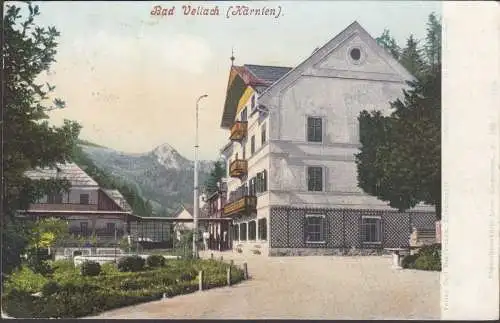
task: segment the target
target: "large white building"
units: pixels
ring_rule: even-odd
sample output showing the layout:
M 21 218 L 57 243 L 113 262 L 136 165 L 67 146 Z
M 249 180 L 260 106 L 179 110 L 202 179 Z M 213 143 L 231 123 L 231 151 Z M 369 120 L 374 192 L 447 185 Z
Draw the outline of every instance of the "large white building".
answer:
M 408 212 L 400 213 L 374 197 L 364 194 L 357 185 L 357 173 L 355 159 L 359 146 L 358 116 L 362 110 L 378 110 L 389 113 L 389 103 L 402 95 L 402 90 L 413 77 L 374 40 L 358 23 L 354 22 L 322 47 L 315 50 L 311 56 L 294 68 L 256 65 L 231 66 L 225 103 L 220 127 L 227 129 L 230 140 L 221 151 L 226 158 L 228 174 L 226 199 L 222 216 L 232 218 L 233 225 L 227 229 L 234 249 L 249 251 L 257 249 L 268 255 L 291 254 L 337 253 L 355 249 L 369 251 L 406 246 L 412 227 L 433 227 L 435 216 L 433 207 L 420 206 Z

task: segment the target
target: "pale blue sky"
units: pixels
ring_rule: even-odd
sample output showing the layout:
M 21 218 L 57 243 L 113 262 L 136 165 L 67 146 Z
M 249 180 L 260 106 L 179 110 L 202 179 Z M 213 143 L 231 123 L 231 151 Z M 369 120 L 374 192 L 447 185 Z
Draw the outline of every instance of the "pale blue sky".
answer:
M 219 148 L 227 142 L 228 132 L 219 128 L 230 63 L 231 47 L 235 49 L 236 65 L 245 63 L 295 66 L 309 56 L 314 49 L 322 45 L 356 20 L 374 37 L 379 36 L 386 27 L 401 45 L 411 33 L 421 40 L 425 35 L 427 17 L 432 11 L 441 16 L 441 2 L 419 1 L 368 1 L 356 1 L 208 2 L 47 2 L 39 3 L 41 15 L 37 21 L 44 25 L 53 25 L 61 32 L 59 52 L 49 79 L 57 86 L 56 95 L 66 100 L 67 109 L 51 113 L 55 123 L 67 117 L 83 124 L 82 138 L 119 150 L 129 152 L 145 152 L 166 141 L 187 158 L 193 158 L 194 130 L 194 102 L 199 95 L 206 93 L 210 96 L 201 104 L 200 119 L 200 159 L 217 159 Z M 283 15 L 277 19 L 263 16 L 243 17 L 206 16 L 184 17 L 181 6 L 189 5 L 210 7 L 218 6 L 222 15 L 230 5 L 247 5 L 252 8 L 281 6 Z M 164 7 L 176 6 L 176 16 L 154 17 L 149 14 L 156 3 Z

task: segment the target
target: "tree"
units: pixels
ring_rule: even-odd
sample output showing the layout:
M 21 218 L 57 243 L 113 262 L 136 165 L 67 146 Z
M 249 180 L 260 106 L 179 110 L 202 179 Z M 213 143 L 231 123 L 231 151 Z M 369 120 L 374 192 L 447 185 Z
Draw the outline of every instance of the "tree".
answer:
M 409 89 L 403 91 L 403 98 L 390 103 L 392 114 L 384 117 L 379 111 L 362 111 L 359 117 L 361 150 L 356 159 L 358 174 L 358 185 L 363 191 L 384 201 L 388 201 L 389 205 L 402 211 L 409 209 L 422 202 L 435 206 L 437 220 L 441 218 L 441 87 L 440 45 L 436 39 L 440 39 L 440 24 L 433 13 L 429 18 L 428 31 L 425 47 L 425 60 L 421 60 L 420 55 L 414 55 L 418 48 L 411 36 L 408 41 L 406 55 L 401 55 L 411 67 L 423 63 L 421 77 L 417 80 L 408 82 Z
M 400 49 L 396 41 L 390 34 L 389 30 L 385 29 L 380 37 L 376 38 L 376 42 L 382 47 L 388 51 L 391 55 L 397 59 L 399 59 L 400 53 Z
M 225 168 L 225 164 L 221 161 L 215 161 L 214 164 L 213 168 L 208 178 L 205 183 L 205 194 L 210 195 L 217 191 L 218 189 L 217 183 L 225 176 L 226 172 Z
M 65 103 L 60 98 L 53 99 L 52 104 L 46 104 L 55 87 L 49 84 L 38 84 L 38 77 L 48 71 L 55 58 L 59 32 L 53 27 L 43 28 L 36 25 L 34 21 L 39 14 L 39 7 L 27 2 L 25 19 L 21 13 L 21 6 L 7 4 L 3 17 L 3 54 L 4 64 L 2 82 L 4 109 L 1 123 L 3 128 L 1 141 L 3 146 L 2 166 L 3 172 L 2 203 L 2 273 L 7 274 L 20 263 L 20 256 L 29 240 L 24 236 L 28 230 L 13 217 L 18 210 L 26 209 L 28 205 L 43 195 L 52 192 L 59 192 L 68 188 L 68 182 L 64 180 L 30 180 L 24 176 L 25 171 L 39 167 L 53 167 L 57 163 L 63 163 L 71 158 L 72 150 L 80 131 L 80 125 L 67 119 L 61 127 L 52 126 L 47 122 L 49 110 L 65 108 Z
M 417 78 L 421 78 L 423 70 L 425 66 L 424 60 L 422 57 L 421 51 L 418 47 L 418 42 L 411 34 L 407 41 L 406 46 L 401 52 L 399 57 L 399 61 L 411 74 Z
M 30 247 L 35 248 L 50 248 L 54 246 L 57 242 L 62 241 L 69 236 L 69 226 L 67 222 L 63 220 L 54 218 L 49 218 L 47 219 L 39 220 L 33 226 L 31 230 L 30 239 Z

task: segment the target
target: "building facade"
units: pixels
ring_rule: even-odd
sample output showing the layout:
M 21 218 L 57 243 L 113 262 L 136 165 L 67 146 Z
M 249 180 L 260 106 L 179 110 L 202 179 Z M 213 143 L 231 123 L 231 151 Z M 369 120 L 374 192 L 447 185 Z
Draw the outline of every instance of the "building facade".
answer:
M 50 168 L 27 171 L 24 175 L 33 180 L 64 179 L 71 183 L 68 191 L 55 194 L 48 194 L 29 206 L 27 210 L 20 210 L 20 214 L 27 216 L 36 220 L 44 218 L 54 217 L 64 219 L 68 222 L 70 234 L 81 237 L 95 237 L 101 241 L 117 241 L 130 233 L 130 221 L 135 218 L 132 213 L 132 209 L 120 192 L 116 190 L 109 190 L 100 188 L 97 182 L 93 179 L 74 163 L 59 164 L 54 168 Z
M 231 66 L 225 102 L 222 116 L 221 127 L 228 130 L 229 141 L 221 151 L 227 162 L 227 194 L 221 216 L 233 218 L 232 224 L 228 231 L 234 249 L 250 252 L 255 250 L 268 255 L 305 254 L 331 254 L 355 252 L 372 252 L 390 248 L 407 246 L 413 227 L 434 227 L 435 213 L 433 207 L 420 205 L 408 212 L 400 213 L 374 197 L 366 195 L 358 188 L 355 155 L 359 150 L 359 128 L 357 118 L 362 110 L 377 110 L 390 114 L 389 102 L 401 97 L 402 91 L 413 77 L 376 42 L 358 23 L 354 22 L 295 68 L 257 65 Z

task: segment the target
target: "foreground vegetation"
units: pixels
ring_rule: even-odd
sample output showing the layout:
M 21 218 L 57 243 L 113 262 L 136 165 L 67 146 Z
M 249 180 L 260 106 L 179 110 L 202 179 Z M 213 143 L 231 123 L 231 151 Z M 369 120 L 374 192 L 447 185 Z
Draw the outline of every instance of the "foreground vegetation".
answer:
M 417 253 L 413 255 L 409 255 L 403 258 L 402 265 L 403 268 L 433 271 L 441 271 L 441 244 L 432 244 L 434 245 L 425 246 L 419 249 Z
M 161 256 L 156 255 L 150 257 L 145 261 L 139 257 L 124 257 L 117 264 L 111 263 L 101 265 L 91 262 L 78 267 L 73 266 L 72 262 L 68 260 L 51 262 L 50 269 L 43 272 L 37 272 L 27 266 L 23 266 L 17 271 L 11 275 L 5 284 L 2 299 L 4 310 L 8 315 L 18 318 L 72 318 L 93 315 L 107 310 L 160 299 L 165 296 L 171 297 L 196 291 L 199 286 L 198 276 L 199 270 L 203 271 L 204 289 L 226 286 L 227 282 L 227 269 L 231 265 L 213 260 L 166 260 Z M 237 283 L 243 280 L 243 273 L 241 269 L 231 266 L 231 284 Z

